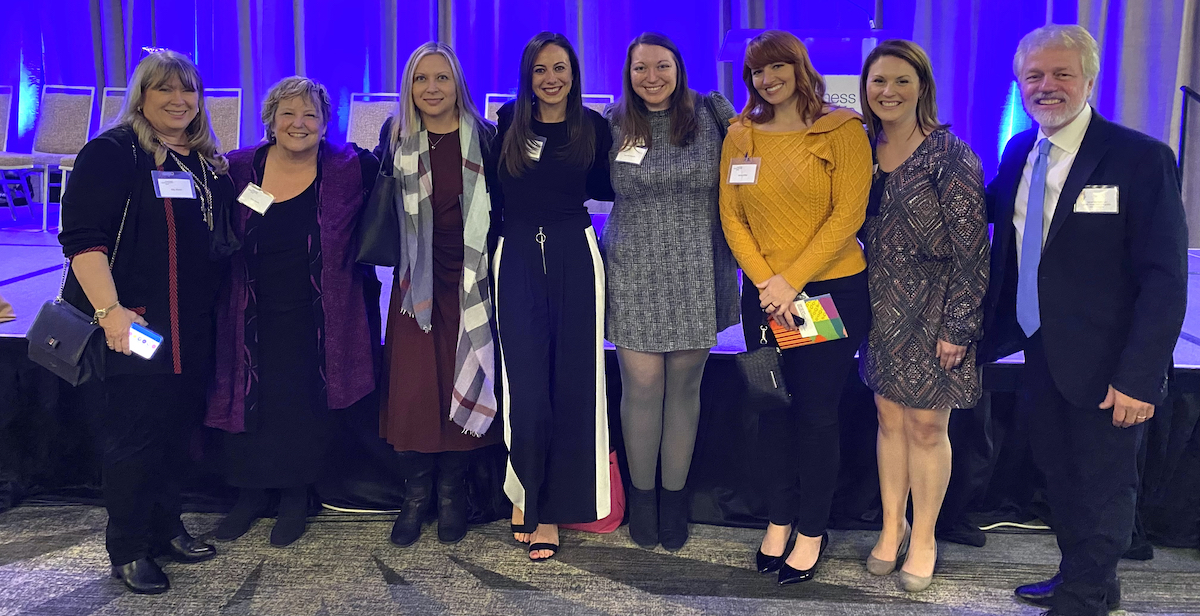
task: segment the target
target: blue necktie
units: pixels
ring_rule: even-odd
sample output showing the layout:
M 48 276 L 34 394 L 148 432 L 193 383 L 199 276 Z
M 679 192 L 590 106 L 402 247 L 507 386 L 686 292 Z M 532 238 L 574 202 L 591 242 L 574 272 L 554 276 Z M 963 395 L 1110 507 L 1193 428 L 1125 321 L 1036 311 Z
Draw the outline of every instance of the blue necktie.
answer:
M 1022 243 L 1022 249 L 1019 270 L 1017 296 L 1017 320 L 1026 336 L 1031 336 L 1040 328 L 1040 319 L 1038 289 L 1038 274 L 1043 241 L 1043 226 L 1045 187 L 1048 164 L 1048 156 L 1052 143 L 1047 139 L 1042 139 L 1038 144 L 1038 152 L 1033 168 L 1028 196 Z

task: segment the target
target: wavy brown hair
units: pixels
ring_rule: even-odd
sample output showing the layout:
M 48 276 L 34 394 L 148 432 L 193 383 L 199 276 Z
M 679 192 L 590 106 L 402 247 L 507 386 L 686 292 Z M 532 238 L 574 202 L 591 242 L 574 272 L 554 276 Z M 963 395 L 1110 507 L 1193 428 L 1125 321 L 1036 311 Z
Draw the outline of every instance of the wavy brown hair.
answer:
M 154 156 L 156 165 L 163 165 L 167 156 L 167 146 L 162 144 L 142 111 L 146 91 L 166 84 L 175 76 L 184 87 L 196 91 L 198 96 L 198 107 L 197 114 L 185 129 L 188 148 L 197 152 L 212 165 L 218 174 L 226 174 L 229 162 L 218 151 L 219 143 L 212 130 L 204 98 L 204 86 L 198 70 L 187 56 L 168 49 L 161 49 L 149 54 L 139 62 L 128 83 L 125 103 L 115 123 L 128 126 L 134 131 L 142 149 Z
M 940 128 L 948 128 L 950 124 L 942 124 L 938 120 L 936 85 L 930 60 L 922 48 L 914 42 L 900 39 L 891 39 L 881 42 L 864 60 L 860 81 L 860 98 L 863 116 L 871 142 L 876 143 L 882 130 L 882 123 L 872 110 L 867 97 L 867 87 L 870 69 L 875 62 L 884 57 L 894 57 L 904 61 L 912 67 L 919 84 L 918 100 L 916 106 L 917 126 L 924 134 L 928 134 Z
M 774 106 L 760 95 L 753 84 L 753 71 L 780 62 L 793 65 L 795 76 L 797 96 L 797 110 L 804 121 L 811 123 L 825 114 L 829 108 L 824 101 L 825 91 L 825 81 L 812 64 L 805 45 L 793 34 L 778 30 L 767 30 L 750 40 L 747 46 L 744 58 L 743 79 L 749 94 L 748 101 L 740 116 L 743 121 L 748 120 L 761 124 L 771 121 L 775 114 Z
M 642 141 L 649 148 L 652 144 L 649 111 L 643 99 L 634 92 L 631 77 L 633 51 L 640 45 L 657 46 L 667 49 L 673 55 L 676 67 L 676 86 L 669 100 L 671 143 L 676 146 L 685 146 L 693 140 L 699 128 L 695 106 L 696 94 L 688 89 L 686 70 L 680 53 L 676 45 L 667 36 L 653 32 L 646 32 L 635 38 L 628 46 L 623 75 L 622 97 L 613 108 L 612 121 L 620 128 L 619 147 L 625 147 Z
M 535 35 L 527 44 L 522 55 L 517 96 L 514 103 L 514 111 L 511 123 L 505 135 L 499 157 L 510 175 L 519 177 L 532 167 L 533 162 L 527 153 L 527 144 L 537 137 L 531 128 L 537 99 L 532 86 L 533 71 L 537 55 L 549 45 L 557 45 L 567 53 L 572 74 L 572 83 L 566 101 L 566 111 L 567 145 L 561 149 L 560 156 L 570 164 L 585 169 L 591 166 L 595 155 L 596 136 L 594 126 L 586 117 L 582 99 L 582 77 L 577 56 L 568 39 L 561 34 L 546 31 Z

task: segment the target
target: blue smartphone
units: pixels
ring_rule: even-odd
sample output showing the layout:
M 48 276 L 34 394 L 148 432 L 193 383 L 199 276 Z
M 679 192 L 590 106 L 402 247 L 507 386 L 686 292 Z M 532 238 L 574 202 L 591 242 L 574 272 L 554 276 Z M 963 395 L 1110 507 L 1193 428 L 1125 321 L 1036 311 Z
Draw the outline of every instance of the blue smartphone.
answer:
M 132 323 L 130 328 L 129 337 L 129 344 L 131 352 L 145 359 L 150 359 L 163 341 L 163 337 L 155 333 L 147 328 L 136 323 Z

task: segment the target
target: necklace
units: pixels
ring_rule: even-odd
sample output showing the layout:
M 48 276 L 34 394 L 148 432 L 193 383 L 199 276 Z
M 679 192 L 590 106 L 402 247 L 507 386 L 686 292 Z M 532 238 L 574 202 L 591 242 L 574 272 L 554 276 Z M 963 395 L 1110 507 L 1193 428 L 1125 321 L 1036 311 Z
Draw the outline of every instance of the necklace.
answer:
M 211 174 L 216 181 L 215 171 L 200 157 L 201 163 L 201 171 L 199 177 L 177 157 L 173 150 L 168 149 L 168 153 L 181 170 L 187 171 L 194 181 L 198 181 L 201 189 L 198 194 L 202 216 L 210 232 L 214 230 L 213 211 L 213 197 L 208 185 L 208 175 Z
M 449 133 L 441 135 L 440 135 L 437 141 L 430 144 L 431 149 L 436 150 L 436 148 L 447 135 Z

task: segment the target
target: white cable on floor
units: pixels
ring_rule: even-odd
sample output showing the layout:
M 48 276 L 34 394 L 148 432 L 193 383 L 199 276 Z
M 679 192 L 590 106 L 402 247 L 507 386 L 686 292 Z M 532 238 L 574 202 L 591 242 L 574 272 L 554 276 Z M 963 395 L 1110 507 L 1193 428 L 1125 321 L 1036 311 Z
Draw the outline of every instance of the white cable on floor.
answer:
M 979 527 L 981 531 L 988 531 L 1000 528 L 1014 528 L 1028 530 L 1050 530 L 1050 526 L 1043 524 L 1026 524 L 1011 522 L 1000 522 Z
M 382 510 L 360 509 L 355 509 L 339 507 L 327 504 L 328 503 L 322 503 L 322 507 L 329 510 L 341 513 L 368 514 L 393 515 L 399 514 L 401 510 Z

